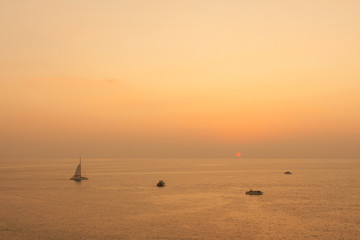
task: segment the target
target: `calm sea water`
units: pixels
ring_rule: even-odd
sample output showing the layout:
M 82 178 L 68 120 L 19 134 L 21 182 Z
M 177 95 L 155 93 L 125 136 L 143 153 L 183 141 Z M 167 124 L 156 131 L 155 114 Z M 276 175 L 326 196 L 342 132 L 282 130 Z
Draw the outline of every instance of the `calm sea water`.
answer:
M 106 159 L 84 159 L 83 165 L 90 180 L 78 183 L 68 180 L 74 173 L 78 159 L 53 159 L 33 160 L 0 160 L 0 239 L 208 239 L 360 239 L 360 160 L 308 159 L 297 160 L 289 159 Z M 249 196 L 244 193 L 251 188 L 265 192 L 263 196 Z M 165 188 L 156 188 L 156 182 L 162 178 L 167 184 Z M 284 175 L 283 171 L 293 171 L 293 175 Z

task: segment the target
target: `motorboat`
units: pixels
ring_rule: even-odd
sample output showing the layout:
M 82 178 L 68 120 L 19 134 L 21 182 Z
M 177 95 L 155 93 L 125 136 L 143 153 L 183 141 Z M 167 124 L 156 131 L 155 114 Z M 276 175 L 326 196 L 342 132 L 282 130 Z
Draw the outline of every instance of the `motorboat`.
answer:
M 157 187 L 165 187 L 165 182 L 162 180 L 161 180 L 157 183 Z
M 263 195 L 263 192 L 256 190 L 249 189 L 251 190 L 249 191 L 247 191 L 246 194 L 249 195 Z

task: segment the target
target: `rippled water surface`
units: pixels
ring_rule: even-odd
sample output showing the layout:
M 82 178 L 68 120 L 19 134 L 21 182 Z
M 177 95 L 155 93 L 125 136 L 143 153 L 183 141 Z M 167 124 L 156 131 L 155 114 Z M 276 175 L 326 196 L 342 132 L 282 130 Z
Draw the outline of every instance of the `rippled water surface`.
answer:
M 83 164 L 89 180 L 80 183 L 68 180 L 74 173 L 77 163 L 77 159 L 7 160 L 2 159 L 0 163 L 0 239 L 192 239 L 360 239 L 360 160 L 326 159 L 171 159 L 84 159 Z M 262 196 L 245 196 L 245 191 L 251 188 L 265 192 Z M 166 188 L 157 188 L 156 184 L 162 178 L 166 183 Z M 294 174 L 286 176 L 282 173 L 289 170 Z

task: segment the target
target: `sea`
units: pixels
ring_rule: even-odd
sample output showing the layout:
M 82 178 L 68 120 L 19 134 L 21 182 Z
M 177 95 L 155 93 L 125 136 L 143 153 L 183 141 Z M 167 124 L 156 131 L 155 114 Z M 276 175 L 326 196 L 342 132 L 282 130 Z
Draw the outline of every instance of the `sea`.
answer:
M 79 182 L 68 180 L 74 173 L 79 160 L 75 158 L 67 159 L 0 159 L 0 239 L 125 239 L 129 240 L 146 239 L 192 240 L 199 239 L 209 240 L 216 239 L 319 239 L 329 240 L 336 239 L 356 240 L 360 239 L 360 159 L 248 159 L 244 158 L 216 159 L 83 159 L 82 166 L 89 180 Z M 250 189 L 263 191 L 263 195 L 253 196 L 244 194 Z M 156 186 L 158 180 L 165 180 L 166 186 L 162 188 Z M 291 175 L 284 174 L 285 171 L 292 171 Z

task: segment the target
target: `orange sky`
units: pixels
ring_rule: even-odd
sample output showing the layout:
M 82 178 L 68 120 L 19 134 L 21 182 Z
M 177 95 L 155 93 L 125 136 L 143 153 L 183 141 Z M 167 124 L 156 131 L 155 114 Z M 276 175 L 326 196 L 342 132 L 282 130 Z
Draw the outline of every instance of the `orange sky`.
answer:
M 360 1 L 354 1 L 111 1 L 63 1 L 1 1 L 0 6 L 0 135 L 0 157 L 71 157 L 81 155 L 92 157 L 233 157 L 238 151 L 245 157 L 360 157 L 360 44 Z

